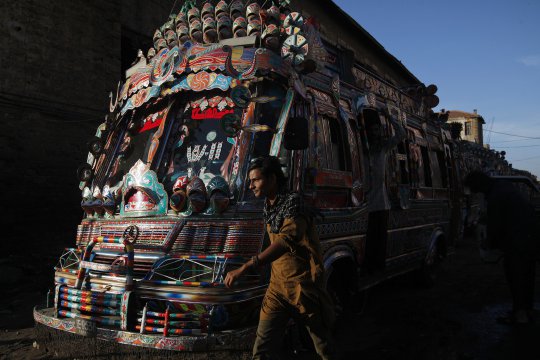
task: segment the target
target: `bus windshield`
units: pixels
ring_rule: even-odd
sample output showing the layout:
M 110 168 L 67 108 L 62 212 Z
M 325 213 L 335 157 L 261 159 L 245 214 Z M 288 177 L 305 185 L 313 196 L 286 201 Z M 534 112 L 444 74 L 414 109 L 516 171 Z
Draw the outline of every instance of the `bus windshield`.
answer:
M 129 130 L 124 132 L 120 145 L 110 170 L 107 183 L 112 187 L 119 182 L 130 170 L 133 165 L 139 160 L 147 164 L 151 164 L 157 151 L 163 133 L 169 107 L 162 108 L 150 112 L 140 113 L 131 121 Z
M 221 176 L 230 181 L 231 164 L 233 157 L 234 147 L 236 139 L 227 136 L 221 125 L 221 119 L 226 115 L 235 111 L 224 107 L 206 107 L 203 101 L 202 106 L 192 104 L 183 111 L 181 125 L 177 129 L 175 134 L 171 134 L 173 145 L 172 156 L 169 163 L 166 176 L 163 181 L 166 190 L 170 191 L 174 182 L 183 175 L 190 179 L 195 176 L 199 177 L 206 185 L 214 176 Z

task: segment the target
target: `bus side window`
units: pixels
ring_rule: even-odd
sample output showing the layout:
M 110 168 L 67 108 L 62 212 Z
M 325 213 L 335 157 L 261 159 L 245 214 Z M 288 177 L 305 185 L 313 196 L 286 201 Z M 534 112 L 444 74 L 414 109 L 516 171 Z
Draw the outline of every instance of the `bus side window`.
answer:
M 436 156 L 439 168 L 440 175 L 441 185 L 442 188 L 446 188 L 449 186 L 448 177 L 448 171 L 449 171 L 445 157 L 445 153 L 442 151 L 436 151 Z
M 358 169 L 359 173 L 357 175 L 359 179 L 363 179 L 365 172 L 363 160 L 364 157 L 362 151 L 363 153 L 361 141 L 360 130 L 359 125 L 355 119 L 349 119 L 349 123 L 353 133 L 353 142 L 350 147 L 355 149 L 357 154 L 357 159 L 351 159 L 351 161 L 358 161 Z
M 396 158 L 398 162 L 399 174 L 400 179 L 399 180 L 400 184 L 410 184 L 410 180 L 408 164 L 407 157 L 408 159 L 407 150 L 407 146 L 406 141 L 403 141 L 398 144 L 397 149 Z
M 425 146 L 420 146 L 422 160 L 422 164 L 419 175 L 421 176 L 420 186 L 425 187 L 432 187 L 432 175 L 431 177 L 432 172 L 431 171 L 430 160 L 427 147 Z
M 270 128 L 275 129 L 279 117 L 281 112 L 282 103 L 279 99 L 265 103 L 259 104 L 257 111 L 258 120 L 257 121 L 258 124 L 268 125 Z M 274 134 L 270 131 L 254 132 L 254 142 L 252 150 L 252 158 L 268 155 Z M 273 86 L 271 83 L 265 83 L 263 89 L 263 95 L 274 96 L 280 99 L 284 97 L 285 93 L 281 88 Z M 290 116 L 291 118 L 296 116 L 296 107 L 293 106 Z M 281 149 L 281 151 L 285 151 L 285 149 Z
M 318 122 L 319 128 L 317 141 L 318 145 L 317 150 L 317 154 L 319 162 L 319 168 L 328 168 L 328 155 L 329 151 L 328 150 L 326 138 L 329 131 L 328 128 L 327 123 L 321 115 Z
M 437 188 L 441 188 L 445 187 L 443 181 L 443 173 L 445 173 L 445 167 L 444 162 L 440 163 L 438 154 L 441 151 L 429 150 L 430 163 L 432 168 L 432 187 Z
M 321 141 L 326 144 L 326 152 L 324 168 L 343 171 L 351 171 L 351 165 L 350 152 L 345 150 L 349 150 L 349 146 L 347 138 L 337 119 L 324 116 L 321 119 L 321 124 L 323 128 L 322 137 Z

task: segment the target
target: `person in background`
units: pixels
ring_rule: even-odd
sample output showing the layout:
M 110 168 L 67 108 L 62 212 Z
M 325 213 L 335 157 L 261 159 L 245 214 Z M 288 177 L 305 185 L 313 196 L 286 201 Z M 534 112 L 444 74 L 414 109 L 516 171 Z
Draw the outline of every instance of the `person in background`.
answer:
M 390 151 L 398 145 L 406 136 L 406 130 L 402 124 L 390 116 L 388 116 L 389 122 L 395 132 L 389 137 L 385 132 L 379 118 L 372 119 L 365 124 L 369 147 L 370 177 L 370 186 L 367 195 L 369 215 L 368 218 L 368 229 L 366 247 L 366 271 L 371 272 L 379 270 L 383 270 L 385 267 L 389 213 L 391 207 L 386 188 L 386 174 L 387 158 Z
M 277 359 L 289 318 L 293 318 L 307 328 L 317 353 L 323 359 L 334 359 L 334 349 L 331 340 L 331 329 L 333 325 L 334 315 L 332 303 L 324 287 L 324 271 L 319 240 L 312 218 L 307 214 L 300 194 L 286 191 L 286 180 L 277 157 L 256 158 L 251 164 L 249 170 L 250 188 L 257 198 L 265 198 L 264 219 L 271 244 L 262 252 L 237 269 L 228 272 L 224 282 L 227 287 L 233 287 L 236 280 L 249 269 L 271 263 L 271 273 L 269 285 L 263 300 L 253 353 L 253 359 Z
M 530 201 L 526 199 L 514 187 L 510 182 L 493 179 L 481 171 L 473 171 L 468 174 L 464 181 L 464 185 L 469 188 L 471 192 L 484 194 L 487 204 L 487 235 L 485 243 L 480 246 L 489 249 L 500 249 L 504 257 L 504 268 L 507 281 L 512 295 L 513 305 L 512 311 L 508 316 L 498 318 L 499 322 L 510 324 L 529 324 L 533 319 L 535 265 L 536 245 L 533 235 L 535 224 L 534 208 Z

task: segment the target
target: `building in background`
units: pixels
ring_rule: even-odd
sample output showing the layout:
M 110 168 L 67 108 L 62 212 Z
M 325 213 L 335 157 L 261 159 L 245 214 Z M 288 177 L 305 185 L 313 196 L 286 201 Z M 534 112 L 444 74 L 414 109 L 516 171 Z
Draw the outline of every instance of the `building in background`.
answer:
M 461 133 L 461 139 L 467 141 L 475 143 L 483 146 L 483 126 L 485 122 L 482 116 L 478 114 L 475 108 L 472 113 L 456 110 L 452 110 L 446 111 L 442 108 L 441 113 L 448 117 L 447 118 L 449 123 L 458 123 L 462 124 Z

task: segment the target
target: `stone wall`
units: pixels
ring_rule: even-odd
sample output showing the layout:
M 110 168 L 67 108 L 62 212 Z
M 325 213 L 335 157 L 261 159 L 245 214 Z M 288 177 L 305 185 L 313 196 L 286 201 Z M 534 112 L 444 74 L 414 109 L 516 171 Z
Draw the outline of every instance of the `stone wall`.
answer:
M 0 154 L 3 226 L 0 244 L 3 256 L 31 251 L 49 250 L 58 254 L 63 246 L 73 246 L 76 227 L 82 217 L 76 169 L 87 157 L 86 142 L 95 132 L 108 110 L 108 93 L 115 88 L 125 69 L 121 66 L 134 60 L 138 44 L 150 41 L 154 30 L 167 20 L 173 1 L 141 0 L 51 1 L 19 0 L 0 2 L 0 98 L 0 116 L 2 127 L 0 134 Z

